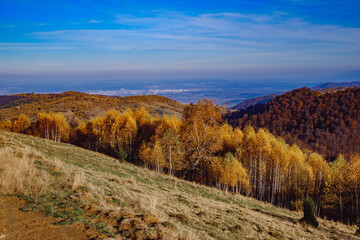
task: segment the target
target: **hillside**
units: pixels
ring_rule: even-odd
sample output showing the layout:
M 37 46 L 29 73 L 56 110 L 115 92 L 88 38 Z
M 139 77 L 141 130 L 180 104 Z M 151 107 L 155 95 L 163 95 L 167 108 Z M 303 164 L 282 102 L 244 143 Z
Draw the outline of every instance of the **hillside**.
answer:
M 277 95 L 278 94 L 272 94 L 270 95 L 262 96 L 249 99 L 234 106 L 229 108 L 229 109 L 234 110 L 242 110 L 247 108 L 253 105 L 264 103 L 266 103 L 274 99 Z
M 0 95 L 0 107 L 2 107 L 6 105 L 16 101 L 18 100 L 26 97 L 26 94 L 18 94 L 16 95 Z
M 144 106 L 152 115 L 164 115 L 162 114 L 181 116 L 184 105 L 174 100 L 165 97 L 154 95 L 145 96 L 112 97 L 100 95 L 94 95 L 78 92 L 71 91 L 58 94 L 23 94 L 4 96 L 0 96 L 0 117 L 4 119 L 11 119 L 23 113 L 30 117 L 30 119 L 34 119 L 38 112 L 61 112 L 69 120 L 74 118 L 85 119 L 89 119 L 98 116 L 103 116 L 107 110 L 118 110 L 122 111 L 128 108 L 133 109 L 137 109 Z
M 14 193 L 27 200 L 27 205 L 21 208 L 25 212 L 21 213 L 24 218 L 33 212 L 41 211 L 51 218 L 40 218 L 48 228 L 49 234 L 58 232 L 56 226 L 68 225 L 72 232 L 79 232 L 88 238 L 101 239 L 107 236 L 117 237 L 126 236 L 141 239 L 332 239 L 359 239 L 353 234 L 356 228 L 320 219 L 320 228 L 305 227 L 299 224 L 300 214 L 236 194 L 228 193 L 175 178 L 126 163 L 119 162 L 115 159 L 70 145 L 0 130 L 0 155 L 2 176 L 9 176 L 0 180 L 2 193 Z M 0 223 L 0 237 L 15 236 L 13 230 L 20 236 L 27 236 L 26 233 L 36 234 L 39 228 L 26 227 L 19 230 L 14 228 L 2 229 Z M 0 195 L 2 202 L 15 201 L 14 206 L 18 200 Z M 17 182 L 19 187 L 15 187 L 11 181 Z
M 259 104 L 244 110 L 231 113 L 226 116 L 227 120 L 232 124 L 243 128 L 247 125 L 251 125 L 258 128 L 264 127 L 277 136 L 281 136 L 291 143 L 296 143 L 322 154 L 328 158 L 333 159 L 340 153 L 345 154 L 360 153 L 360 111 L 359 107 L 360 101 L 360 88 L 348 88 L 340 91 L 320 93 L 316 91 L 312 91 L 308 88 L 302 88 L 284 94 L 265 104 Z

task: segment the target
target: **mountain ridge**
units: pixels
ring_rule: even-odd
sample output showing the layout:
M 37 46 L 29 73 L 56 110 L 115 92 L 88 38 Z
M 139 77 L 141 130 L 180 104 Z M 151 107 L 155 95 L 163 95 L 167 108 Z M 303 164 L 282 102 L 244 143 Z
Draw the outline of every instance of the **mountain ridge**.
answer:
M 314 90 L 329 88 L 341 88 L 356 87 L 360 87 L 360 82 L 358 81 L 355 81 L 351 82 L 329 82 L 317 85 L 311 88 Z

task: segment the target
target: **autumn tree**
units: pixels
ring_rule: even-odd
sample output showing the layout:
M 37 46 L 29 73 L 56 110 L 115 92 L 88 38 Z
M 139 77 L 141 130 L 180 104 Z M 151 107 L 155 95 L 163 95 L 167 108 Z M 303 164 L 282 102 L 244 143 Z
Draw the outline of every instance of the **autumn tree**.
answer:
M 184 158 L 184 150 L 182 145 L 180 141 L 180 137 L 178 132 L 174 129 L 170 128 L 162 134 L 160 141 L 164 154 L 166 161 L 166 167 L 168 170 L 169 175 L 173 175 L 173 173 L 184 169 L 188 167 Z
M 94 119 L 90 120 L 86 125 L 86 130 L 88 133 L 88 140 L 92 146 L 92 149 L 96 150 L 94 151 L 99 151 L 101 147 L 101 135 L 103 131 L 103 118 L 99 116 Z
M 82 121 L 76 127 L 72 129 L 70 139 L 71 143 L 84 148 L 95 151 L 101 151 L 101 140 L 100 142 L 102 132 L 103 124 L 103 118 L 99 116 L 94 119 L 92 119 L 86 123 Z
M 266 189 L 267 195 L 266 197 L 267 201 L 277 205 L 284 206 L 286 199 L 286 183 L 287 174 L 289 163 L 289 158 L 288 154 L 289 146 L 281 139 L 275 138 L 273 135 L 270 140 L 271 146 L 271 151 L 267 157 L 267 162 L 266 169 L 267 173 L 266 182 L 267 182 Z
M 347 175 L 349 168 L 349 164 L 344 156 L 340 155 L 330 166 L 330 173 L 328 178 L 326 182 L 324 199 L 323 200 L 323 208 L 326 215 L 338 220 L 341 220 L 341 222 L 344 222 L 344 206 L 345 208 L 344 202 L 346 202 L 346 194 L 348 182 L 348 175 Z
M 147 168 L 154 169 L 158 172 L 161 172 L 163 167 L 165 164 L 165 156 L 163 150 L 159 141 L 154 142 L 156 143 L 147 143 L 149 144 L 144 143 L 140 149 L 140 151 L 139 155 L 140 159 Z
M 121 118 L 121 114 L 119 111 L 111 110 L 107 112 L 102 120 L 102 129 L 100 137 L 101 149 L 101 151 L 113 156 L 116 156 L 116 148 L 120 143 L 120 137 L 117 133 L 115 128 L 113 127 L 116 121 Z
M 132 157 L 132 149 L 137 130 L 137 125 L 135 120 L 132 115 L 133 115 L 132 111 L 128 108 L 123 114 L 119 115 L 116 116 L 110 130 L 111 130 L 110 138 L 111 146 L 116 149 L 115 150 L 116 153 L 121 153 L 122 150 L 125 150 L 131 161 Z
M 140 153 L 140 149 L 144 143 L 148 143 L 152 140 L 151 139 L 155 132 L 154 120 L 151 114 L 147 111 L 145 107 L 141 107 L 141 108 L 136 110 L 133 115 L 134 118 L 137 124 L 137 134 L 135 138 L 134 147 L 134 151 L 133 162 L 136 163 L 140 164 L 141 162 L 139 154 Z
M 313 186 L 312 193 L 313 199 L 315 199 L 316 206 L 316 210 L 317 215 L 320 215 L 321 206 L 323 191 L 326 182 L 330 171 L 329 166 L 325 160 L 320 154 L 314 153 L 310 153 L 307 159 L 308 164 L 310 165 L 313 171 L 314 182 L 312 188 Z
M 84 122 L 80 122 L 76 128 L 72 129 L 71 133 L 70 134 L 70 142 L 75 145 L 91 150 L 91 143 L 92 143 L 89 139 L 91 135 L 87 130 L 87 124 Z
M 355 211 L 351 211 L 355 213 L 355 214 L 356 215 L 352 216 L 354 220 L 358 219 L 360 217 L 359 214 L 359 207 L 360 181 L 360 155 L 352 156 L 350 160 L 349 172 L 348 177 L 349 184 L 352 194 L 352 199 L 354 200 L 352 205 L 354 206 L 355 204 Z
M 12 128 L 12 122 L 9 120 L 8 119 L 0 121 L 0 129 L 11 130 Z
M 207 163 L 215 153 L 221 149 L 221 141 L 218 135 L 220 124 L 222 120 L 221 117 L 221 108 L 216 105 L 214 101 L 203 99 L 205 100 L 199 100 L 197 104 L 191 104 L 185 107 L 183 116 L 183 120 L 181 130 L 182 136 L 182 141 L 186 150 L 185 156 L 188 162 L 189 166 L 186 173 L 187 178 L 194 180 L 196 175 L 201 182 L 206 182 L 208 176 L 206 167 Z
M 229 186 L 233 192 L 235 192 L 239 193 L 247 190 L 249 186 L 249 179 L 245 169 L 243 167 L 241 163 L 237 160 L 233 154 L 229 153 L 227 153 L 224 157 L 222 163 L 222 169 L 220 177 L 220 182 L 223 186 L 223 189 L 228 190 Z
M 19 133 L 25 133 L 25 132 L 31 125 L 30 119 L 25 115 L 24 114 L 20 114 L 16 120 L 13 123 L 11 127 L 11 131 Z
M 64 141 L 68 141 L 69 134 L 70 130 L 70 128 L 64 116 L 60 113 L 46 113 L 42 112 L 38 114 L 37 119 L 35 123 L 35 129 L 36 135 L 40 136 L 46 139 L 50 139 L 55 141 L 57 142 Z

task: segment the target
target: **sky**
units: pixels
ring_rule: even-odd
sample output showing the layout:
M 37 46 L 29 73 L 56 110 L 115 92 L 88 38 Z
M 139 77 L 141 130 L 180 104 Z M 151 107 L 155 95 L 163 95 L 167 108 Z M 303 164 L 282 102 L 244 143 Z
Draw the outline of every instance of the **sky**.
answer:
M 0 0 L 0 83 L 30 83 L 36 79 L 53 82 L 70 81 L 82 82 L 104 80 L 121 81 L 148 80 L 204 79 L 211 78 L 244 81 L 280 79 L 295 81 L 309 79 L 332 78 L 329 76 L 343 76 L 354 71 L 359 78 L 360 60 L 360 0 L 263 0 L 253 1 L 199 0 L 155 1 L 105 0 L 101 1 L 89 0 L 68 1 L 64 0 L 51 1 L 45 0 Z M 340 77 L 335 80 L 348 80 Z

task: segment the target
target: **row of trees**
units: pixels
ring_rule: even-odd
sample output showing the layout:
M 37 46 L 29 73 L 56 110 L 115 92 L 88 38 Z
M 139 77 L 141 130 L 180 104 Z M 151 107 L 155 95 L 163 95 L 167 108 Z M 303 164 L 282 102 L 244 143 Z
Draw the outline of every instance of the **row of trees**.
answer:
M 9 130 L 14 132 L 31 134 L 40 137 L 58 142 L 69 142 L 70 127 L 62 113 L 44 113 L 42 112 L 38 114 L 36 121 L 32 125 L 29 118 L 25 115 L 21 114 L 13 121 L 8 120 L 0 121 L 0 128 Z
M 92 150 L 102 152 L 120 159 L 142 165 L 153 170 L 222 189 L 239 193 L 272 203 L 280 207 L 295 208 L 300 205 L 303 198 L 312 197 L 315 201 L 317 214 L 345 222 L 350 221 L 355 221 L 359 214 L 360 166 L 360 157 L 356 156 L 346 159 L 341 155 L 332 163 L 328 163 L 322 156 L 316 153 L 302 150 L 295 145 L 289 146 L 283 139 L 276 137 L 264 129 L 256 130 L 249 125 L 242 130 L 222 122 L 221 110 L 213 101 L 202 100 L 195 104 L 190 104 L 185 108 L 182 120 L 172 117 L 153 117 L 143 108 L 134 112 L 127 110 L 122 113 L 118 111 L 108 111 L 104 117 L 99 117 L 72 127 L 67 124 L 64 117 L 60 114 L 49 113 L 39 113 L 35 122 L 31 124 L 27 117 L 22 115 L 12 122 L 8 121 L 0 123 L 0 127 L 19 132 L 27 133 L 54 140 L 68 142 Z

